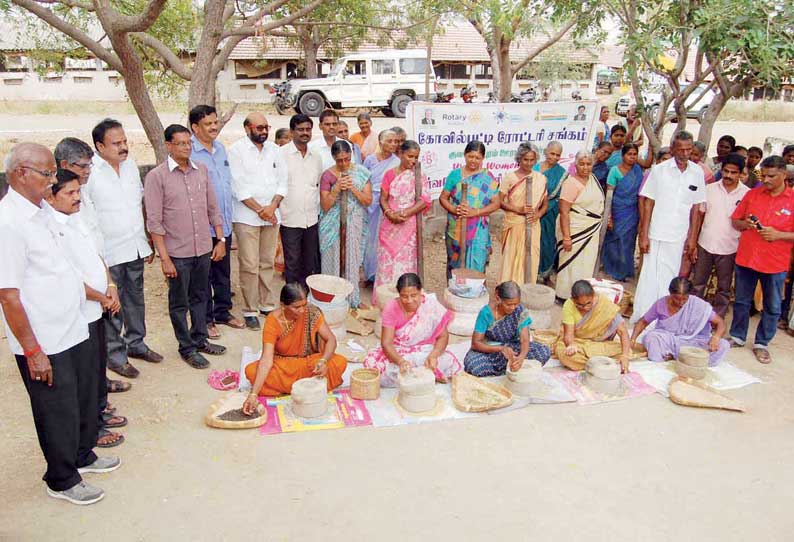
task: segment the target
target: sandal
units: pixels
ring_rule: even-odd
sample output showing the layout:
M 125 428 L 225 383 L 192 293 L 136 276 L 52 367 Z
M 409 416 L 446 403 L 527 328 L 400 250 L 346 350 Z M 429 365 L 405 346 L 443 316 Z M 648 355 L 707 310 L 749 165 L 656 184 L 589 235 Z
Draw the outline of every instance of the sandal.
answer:
M 234 329 L 245 329 L 246 325 L 244 321 L 234 317 L 233 317 L 226 321 L 216 321 L 216 324 L 228 326 Z
M 97 440 L 96 446 L 100 448 L 109 448 L 117 446 L 124 442 L 125 438 L 122 434 L 109 431 L 105 429 L 100 429 Z
M 131 383 L 118 380 L 108 380 L 107 389 L 107 393 L 120 393 L 128 391 L 131 389 Z
M 772 360 L 768 350 L 764 348 L 753 348 L 752 351 L 756 358 L 759 363 L 765 364 L 769 364 Z
M 105 428 L 117 428 L 126 426 L 128 424 L 128 420 L 125 416 L 103 415 L 104 425 Z
M 108 405 L 102 412 L 103 415 L 111 415 L 115 413 L 117 409 L 109 403 L 108 404 Z
M 213 339 L 217 339 L 221 337 L 221 334 L 214 323 L 207 325 L 208 338 Z
M 198 348 L 199 351 L 210 355 L 223 355 L 226 351 L 226 347 L 221 345 L 214 344 L 212 343 L 206 342 Z

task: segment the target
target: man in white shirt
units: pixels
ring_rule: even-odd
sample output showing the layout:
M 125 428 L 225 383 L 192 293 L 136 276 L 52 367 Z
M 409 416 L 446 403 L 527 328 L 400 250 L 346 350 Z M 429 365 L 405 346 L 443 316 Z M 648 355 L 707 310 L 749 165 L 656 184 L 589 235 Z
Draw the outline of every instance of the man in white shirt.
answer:
M 337 113 L 330 109 L 326 109 L 319 115 L 319 125 L 322 135 L 309 143 L 309 147 L 321 156 L 322 160 L 322 167 L 323 171 L 335 165 L 331 152 L 331 147 L 335 141 L 339 139 L 337 132 L 339 125 L 339 118 Z M 354 162 L 361 164 L 360 156 Z
M 96 361 L 98 393 L 97 421 L 99 432 L 96 445 L 100 447 L 114 447 L 124 442 L 124 436 L 108 429 L 127 425 L 127 418 L 113 413 L 106 413 L 108 389 L 106 379 L 107 353 L 105 325 L 102 319 L 105 310 L 115 314 L 121 309 L 116 285 L 112 283 L 109 272 L 89 230 L 83 223 L 81 210 L 80 179 L 76 173 L 65 169 L 59 169 L 56 182 L 45 196 L 47 203 L 53 208 L 55 221 L 63 227 L 65 244 L 73 266 L 79 273 L 85 285 L 87 299 L 81 309 L 88 323 L 89 337 L 93 355 Z
M 88 339 L 88 324 L 81 309 L 86 297 L 86 290 L 79 273 L 71 263 L 61 227 L 55 220 L 53 210 L 43 199 L 56 175 L 56 164 L 52 153 L 40 144 L 20 143 L 10 151 L 5 163 L 10 189 L 0 203 L 0 294 L 0 302 L 10 350 L 15 356 L 21 377 L 28 393 L 40 446 L 47 464 L 45 479 L 49 496 L 82 505 L 91 504 L 102 499 L 105 492 L 82 481 L 81 472 L 107 472 L 118 467 L 118 458 L 99 458 L 92 452 L 97 436 L 97 372 Z
M 716 271 L 717 287 L 713 303 L 714 311 L 724 319 L 727 314 L 730 303 L 731 286 L 733 282 L 736 254 L 741 233 L 733 227 L 731 216 L 745 195 L 751 189 L 740 181 L 741 172 L 745 169 L 745 159 L 737 154 L 730 154 L 722 161 L 722 180 L 706 185 L 705 191 L 706 202 L 701 204 L 697 217 L 698 242 L 696 248 L 689 254 L 690 260 L 694 262 L 693 293 L 703 299 L 712 268 Z
M 669 283 L 679 273 L 685 244 L 691 249 L 697 244 L 696 230 L 693 226 L 698 206 L 705 201 L 705 184 L 703 170 L 689 159 L 693 146 L 693 136 L 685 130 L 675 135 L 671 149 L 673 158 L 654 166 L 640 193 L 644 200 L 644 211 L 639 229 L 639 248 L 645 255 L 634 299 L 634 309 L 630 322 L 635 324 L 657 300 L 666 295 Z
M 318 223 L 320 206 L 319 189 L 320 177 L 324 171 L 320 154 L 308 147 L 311 136 L 313 125 L 311 118 L 303 114 L 296 114 L 290 120 L 290 126 L 293 136 L 292 142 L 281 147 L 287 167 L 288 177 L 287 195 L 280 204 L 281 220 L 281 227 L 280 231 L 285 263 L 285 279 L 287 283 L 298 282 L 305 284 L 306 277 L 320 272 L 319 238 Z
M 143 188 L 138 167 L 129 155 L 127 140 L 120 122 L 106 118 L 92 130 L 93 142 L 98 154 L 93 156 L 93 166 L 89 179 L 82 192 L 93 204 L 104 240 L 104 254 L 113 282 L 117 285 L 122 307 L 118 314 L 107 318 L 108 369 L 128 378 L 136 378 L 140 372 L 129 363 L 128 357 L 142 359 L 148 362 L 159 363 L 163 357 L 149 348 L 144 341 L 146 333 L 144 289 L 143 283 L 144 261 L 151 263 L 155 257 L 146 235 L 143 212 Z
M 232 220 L 237 240 L 240 282 L 243 299 L 243 315 L 247 328 L 256 330 L 260 329 L 258 311 L 269 312 L 274 310 L 279 298 L 279 290 L 274 270 L 280 219 L 279 205 L 287 195 L 287 167 L 280 149 L 274 143 L 267 141 L 269 134 L 269 126 L 266 116 L 257 112 L 251 112 L 242 123 L 247 136 L 230 145 L 229 152 L 233 190 L 235 197 Z

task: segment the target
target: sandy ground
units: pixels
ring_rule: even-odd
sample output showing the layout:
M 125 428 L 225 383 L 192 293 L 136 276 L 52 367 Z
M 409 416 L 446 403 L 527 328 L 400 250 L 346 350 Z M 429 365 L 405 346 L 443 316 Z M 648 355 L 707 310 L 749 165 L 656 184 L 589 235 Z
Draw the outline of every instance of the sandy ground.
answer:
M 779 334 L 771 346 L 774 364 L 761 367 L 747 349 L 732 349 L 728 359 L 765 382 L 728 393 L 748 405 L 745 415 L 680 407 L 659 395 L 587 407 L 574 404 L 534 406 L 496 416 L 393 428 L 364 428 L 262 437 L 255 431 L 221 431 L 203 426 L 204 411 L 219 394 L 206 384 L 207 371 L 193 370 L 179 359 L 167 314 L 164 280 L 157 264 L 146 271 L 148 344 L 167 357 L 160 366 L 137 361 L 141 374 L 130 393 L 111 395 L 111 399 L 130 420 L 124 445 L 108 452 L 120 455 L 124 465 L 112 474 L 86 476 L 108 492 L 104 501 L 85 509 L 47 498 L 40 477 L 44 470 L 26 395 L 5 340 L 0 341 L 0 399 L 5 408 L 0 416 L 0 517 L 0 539 L 5 540 L 365 540 L 627 540 L 660 541 L 791 540 L 794 434 L 792 338 Z M 228 353 L 212 360 L 214 369 L 237 369 L 243 346 L 258 348 L 258 333 L 221 328 Z M 426 245 L 430 288 L 437 291 L 443 282 L 443 245 L 432 241 Z M 31 131 L 60 125 L 35 118 L 11 119 L 0 116 L 0 127 L 27 126 Z M 737 126 L 734 132 L 755 143 L 783 127 Z M 77 116 L 69 121 L 69 131 L 84 137 L 98 116 Z M 499 263 L 497 253 L 489 273 L 491 281 Z M 376 129 L 388 120 L 377 119 Z

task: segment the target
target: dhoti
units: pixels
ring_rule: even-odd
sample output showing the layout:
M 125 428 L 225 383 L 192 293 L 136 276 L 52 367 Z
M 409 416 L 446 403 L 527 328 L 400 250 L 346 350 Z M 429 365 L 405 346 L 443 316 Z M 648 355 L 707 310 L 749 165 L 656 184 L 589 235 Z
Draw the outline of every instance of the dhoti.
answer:
M 667 295 L 670 282 L 678 275 L 680 268 L 685 239 L 673 242 L 660 241 L 651 239 L 650 244 L 650 250 L 648 254 L 644 255 L 642 267 L 634 298 L 633 313 L 630 319 L 630 325 L 636 323 L 650 308 L 659 299 Z

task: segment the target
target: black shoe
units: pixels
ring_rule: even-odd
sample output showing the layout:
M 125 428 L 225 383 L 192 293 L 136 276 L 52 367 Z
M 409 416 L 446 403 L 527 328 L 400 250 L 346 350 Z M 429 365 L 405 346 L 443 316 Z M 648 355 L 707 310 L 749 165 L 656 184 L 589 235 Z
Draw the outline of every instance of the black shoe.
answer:
M 139 359 L 152 363 L 159 363 L 163 361 L 163 356 L 156 352 L 148 348 L 144 353 L 140 354 L 132 353 L 128 353 L 128 357 Z
M 129 378 L 135 378 L 139 375 L 139 371 L 133 366 L 128 362 L 126 362 L 121 366 L 117 368 L 108 366 L 107 368 L 112 371 L 122 376 Z
M 244 318 L 245 324 L 247 329 L 254 330 L 260 330 L 261 328 L 260 323 L 258 318 L 254 316 L 245 316 Z
M 208 342 L 206 342 L 198 348 L 199 351 L 210 355 L 222 355 L 227 351 L 226 347 L 221 345 L 215 344 Z
M 198 352 L 195 352 L 183 358 L 186 363 L 192 367 L 198 369 L 203 369 L 207 368 L 211 365 L 208 360 Z

